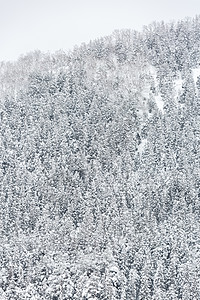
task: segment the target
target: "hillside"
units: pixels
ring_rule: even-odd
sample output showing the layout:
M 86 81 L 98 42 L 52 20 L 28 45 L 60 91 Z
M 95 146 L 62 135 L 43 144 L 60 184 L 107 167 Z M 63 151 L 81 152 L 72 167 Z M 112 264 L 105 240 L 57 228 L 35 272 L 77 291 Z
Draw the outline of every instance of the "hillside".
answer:
M 109 300 L 169 300 L 198 300 L 200 293 L 200 222 L 200 16 L 175 23 L 153 23 L 140 32 L 129 30 L 118 30 L 111 35 L 82 45 L 67 53 L 60 51 L 54 54 L 47 54 L 36 51 L 20 57 L 15 63 L 1 62 L 0 67 L 0 163 L 1 200 L 0 206 L 0 299 L 41 300 L 90 300 L 94 299 Z

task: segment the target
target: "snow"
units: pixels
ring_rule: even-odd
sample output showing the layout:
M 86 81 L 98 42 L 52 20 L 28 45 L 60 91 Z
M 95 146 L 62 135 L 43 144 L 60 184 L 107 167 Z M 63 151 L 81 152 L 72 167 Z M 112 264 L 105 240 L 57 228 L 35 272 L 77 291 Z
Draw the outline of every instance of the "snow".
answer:
M 155 99 L 158 109 L 161 110 L 162 114 L 164 111 L 163 106 L 164 108 L 164 103 L 160 94 L 160 92 L 156 97 L 155 95 Z
M 155 84 L 156 82 L 158 87 L 157 76 L 157 72 L 155 67 L 151 66 L 149 67 L 149 71 L 154 80 Z
M 196 84 L 198 76 L 200 76 L 200 67 L 198 68 L 192 69 L 193 78 L 195 83 Z
M 148 86 L 144 87 L 144 88 L 141 94 L 142 94 L 143 97 L 148 99 L 149 98 L 149 94 L 150 86 Z
M 147 141 L 147 139 L 142 139 L 142 140 L 138 147 L 138 151 L 140 155 L 141 158 L 143 152 L 144 152 Z
M 200 76 L 200 67 L 198 68 L 192 69 L 192 73 L 195 84 L 195 88 L 197 93 L 198 93 L 196 85 L 198 76 Z
M 180 72 L 178 79 L 177 78 L 174 82 L 175 94 L 175 100 L 176 100 L 178 96 L 182 93 L 182 89 L 183 81 L 181 75 L 181 74 Z
M 118 273 L 119 271 L 118 267 L 114 265 L 113 264 L 110 268 L 110 272 L 114 273 Z
M 149 68 L 150 73 L 154 80 L 155 88 L 156 92 L 155 101 L 157 106 L 159 110 L 163 113 L 164 111 L 163 106 L 164 108 L 164 103 L 162 99 L 162 97 L 159 91 L 159 84 L 157 78 L 157 72 L 155 67 L 151 66 L 150 65 L 150 70 Z

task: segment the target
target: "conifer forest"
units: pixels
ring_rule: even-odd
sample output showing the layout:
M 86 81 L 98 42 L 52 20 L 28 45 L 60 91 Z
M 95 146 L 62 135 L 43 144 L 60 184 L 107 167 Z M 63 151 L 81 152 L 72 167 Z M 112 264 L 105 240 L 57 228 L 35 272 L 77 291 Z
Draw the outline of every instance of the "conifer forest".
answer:
M 140 32 L 133 30 L 116 30 L 110 35 L 82 44 L 67 52 L 60 50 L 53 54 L 36 51 L 20 56 L 16 62 L 0 62 L 0 300 L 200 300 L 200 16 L 176 22 L 154 22 Z

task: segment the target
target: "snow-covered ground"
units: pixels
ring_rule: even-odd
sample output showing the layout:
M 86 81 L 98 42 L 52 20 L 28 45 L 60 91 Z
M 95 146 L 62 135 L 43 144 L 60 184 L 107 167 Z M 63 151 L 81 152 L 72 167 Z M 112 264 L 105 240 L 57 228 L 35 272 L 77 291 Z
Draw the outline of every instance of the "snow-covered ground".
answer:
M 164 111 L 163 106 L 164 108 L 164 103 L 162 99 L 162 97 L 159 91 L 159 84 L 157 78 L 157 72 L 155 67 L 151 66 L 150 65 L 150 70 L 149 68 L 150 73 L 154 80 L 155 88 L 156 92 L 155 101 L 157 106 L 159 110 L 163 113 Z
M 157 78 L 157 72 L 155 67 L 151 66 L 149 67 L 149 71 L 154 80 L 155 84 L 157 84 L 156 86 L 158 86 Z
M 183 80 L 181 76 L 181 72 L 178 77 L 179 78 L 174 81 L 175 97 L 174 95 L 175 101 L 176 101 L 178 97 L 178 96 L 182 94 L 182 90 Z
M 200 67 L 198 68 L 192 69 L 193 78 L 195 83 L 196 84 L 198 76 L 200 76 Z
M 183 84 L 183 80 L 180 72 L 179 75 L 177 79 L 175 81 L 174 79 L 174 84 L 175 94 L 174 96 L 175 98 L 176 101 L 178 97 L 182 94 L 183 88 L 182 89 Z M 200 67 L 198 68 L 192 69 L 192 74 L 195 85 L 195 87 L 197 82 L 198 76 L 200 76 Z
M 160 92 L 156 97 L 155 95 L 155 99 L 157 106 L 162 113 L 164 112 L 163 106 L 164 108 L 164 103 L 162 99 L 162 95 L 161 97 Z
M 198 68 L 192 69 L 192 73 L 195 84 L 196 93 L 197 91 L 198 93 L 196 85 L 198 77 L 199 75 L 200 77 L 200 67 Z
M 147 141 L 147 139 L 142 139 L 142 140 L 138 147 L 138 151 L 141 158 L 143 152 L 144 152 Z

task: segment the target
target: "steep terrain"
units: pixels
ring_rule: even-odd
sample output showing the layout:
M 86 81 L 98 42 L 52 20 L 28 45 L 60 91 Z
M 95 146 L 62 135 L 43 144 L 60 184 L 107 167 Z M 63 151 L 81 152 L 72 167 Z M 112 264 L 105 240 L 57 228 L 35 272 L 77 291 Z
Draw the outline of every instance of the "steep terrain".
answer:
M 1 190 L 0 211 L 0 299 L 45 299 L 80 299 L 84 300 L 99 299 L 144 300 L 150 299 L 199 300 L 200 282 L 200 230 L 199 226 L 200 214 L 200 151 L 200 17 L 175 23 L 155 23 L 145 28 L 142 33 L 129 30 L 115 31 L 112 35 L 75 48 L 71 53 L 58 52 L 53 55 L 36 52 L 23 56 L 15 63 L 1 63 L 0 72 L 0 160 L 1 164 L 0 173 Z

